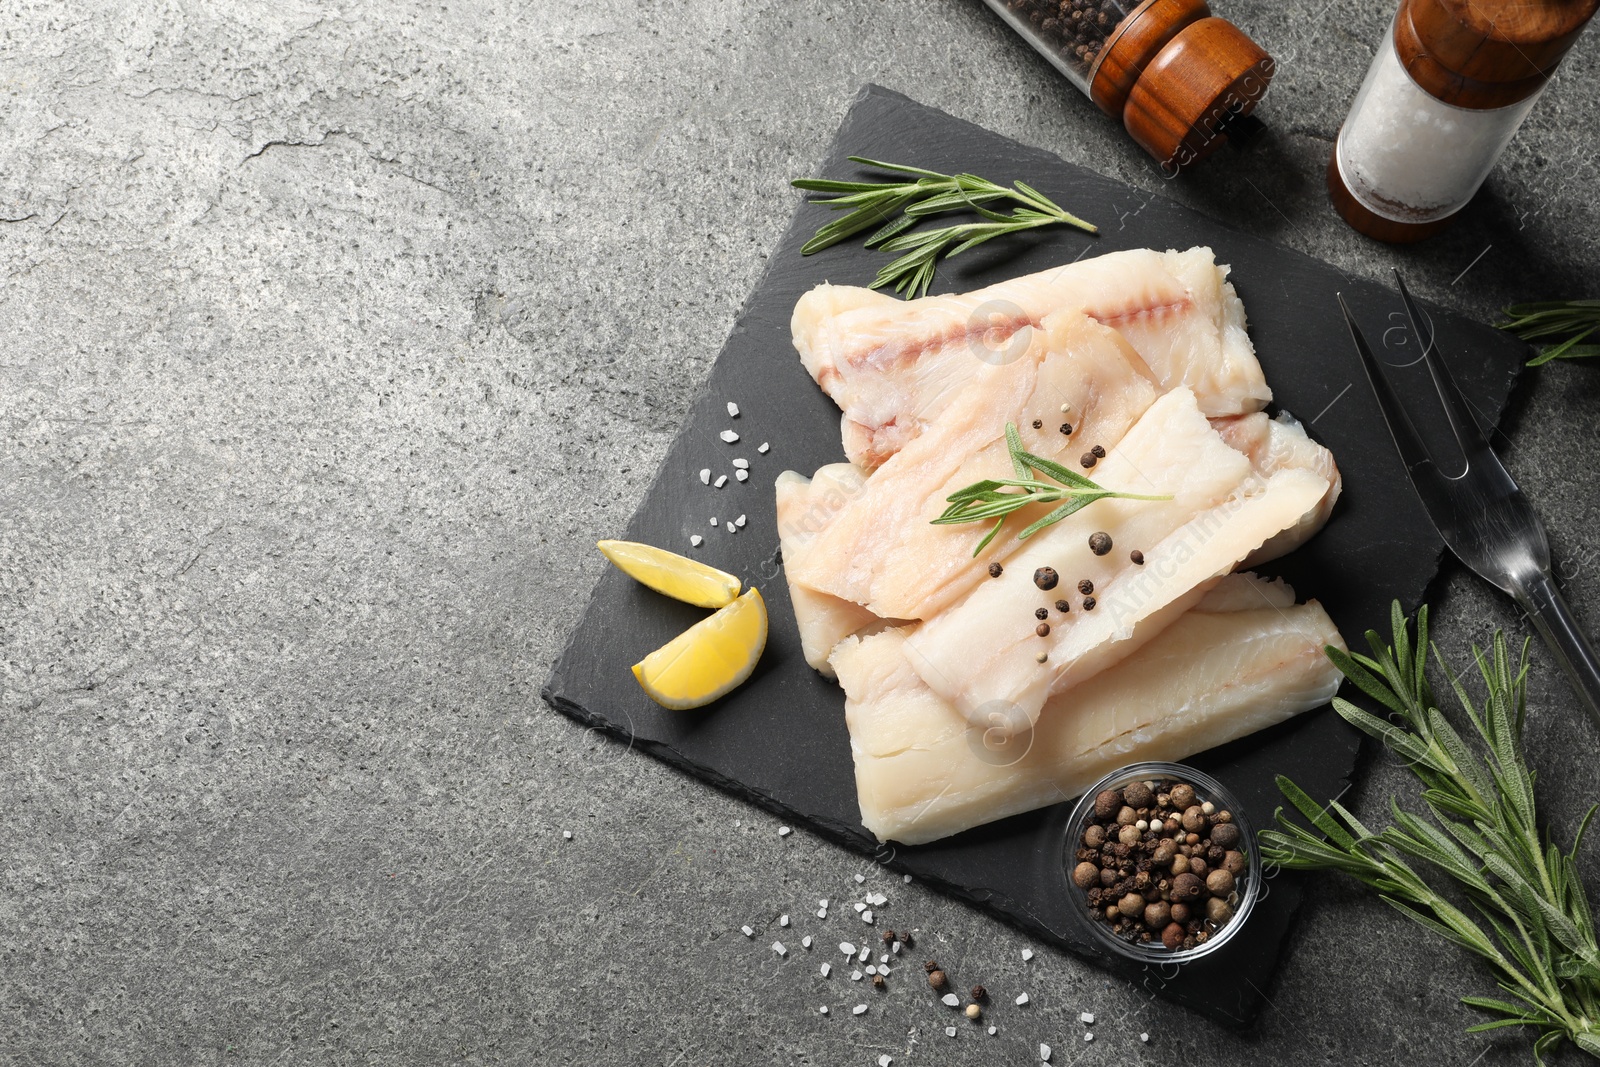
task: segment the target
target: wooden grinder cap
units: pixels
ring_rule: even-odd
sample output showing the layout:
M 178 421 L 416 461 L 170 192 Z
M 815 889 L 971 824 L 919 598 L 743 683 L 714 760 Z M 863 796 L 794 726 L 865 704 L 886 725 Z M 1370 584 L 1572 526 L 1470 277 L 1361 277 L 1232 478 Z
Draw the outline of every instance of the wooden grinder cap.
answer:
M 1394 43 L 1400 62 L 1423 90 L 1445 102 L 1472 110 L 1508 106 L 1532 95 L 1542 87 L 1600 5 L 1600 0 L 1403 0 L 1395 22 Z
M 1122 119 L 1129 134 L 1170 172 L 1204 159 L 1227 141 L 1226 123 L 1253 111 L 1269 84 L 1273 71 L 1272 57 L 1231 22 L 1211 16 L 1204 0 L 1147 0 L 1129 15 L 1104 47 L 1091 75 L 1090 96 L 1105 112 Z

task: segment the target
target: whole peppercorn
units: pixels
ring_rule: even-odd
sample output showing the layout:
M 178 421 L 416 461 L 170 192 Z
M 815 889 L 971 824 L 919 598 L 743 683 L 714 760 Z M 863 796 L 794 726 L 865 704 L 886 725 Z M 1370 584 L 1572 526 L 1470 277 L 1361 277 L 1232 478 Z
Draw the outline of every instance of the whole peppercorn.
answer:
M 1117 810 L 1116 821 L 1119 826 L 1127 826 L 1132 825 L 1138 821 L 1138 815 L 1134 808 L 1125 804 Z
M 1104 888 L 1109 888 L 1115 885 L 1118 879 L 1118 875 L 1115 869 L 1109 868 L 1103 868 L 1099 874 L 1100 885 Z
M 1003 568 L 1001 564 L 997 562 L 991 562 L 988 567 L 988 572 L 991 578 L 997 578 L 1001 576 L 1003 572 Z
M 945 974 L 942 970 L 934 970 L 928 974 L 928 980 L 931 987 L 937 990 L 945 988 L 947 984 L 947 978 Z
M 1206 861 L 1197 855 L 1190 858 L 1190 873 L 1203 879 L 1206 877 L 1209 870 L 1209 866 Z
M 1196 833 L 1206 828 L 1206 819 L 1199 806 L 1193 805 L 1184 810 L 1181 822 L 1183 827 L 1187 832 Z
M 1130 560 L 1135 566 L 1140 566 L 1144 565 L 1145 559 L 1144 554 L 1139 550 L 1135 549 L 1130 552 Z
M 1086 890 L 1098 884 L 1100 868 L 1092 862 L 1084 861 L 1075 866 L 1072 877 L 1074 884 L 1080 888 Z
M 1214 897 L 1206 902 L 1206 918 L 1214 923 L 1220 924 L 1231 918 L 1234 914 L 1232 908 L 1225 899 Z
M 1073 431 L 1073 426 L 1069 423 L 1062 423 L 1060 427 L 1060 432 L 1064 435 L 1070 435 Z
M 931 974 L 939 970 L 938 964 L 933 960 L 927 960 L 924 965 L 925 971 Z
M 1038 419 L 1034 419 L 1031 424 L 1034 429 L 1038 429 L 1042 427 L 1042 420 Z
M 1176 856 L 1176 846 L 1169 840 L 1162 840 L 1151 857 L 1152 864 L 1159 867 L 1166 867 L 1172 864 Z
M 1083 842 L 1086 847 L 1093 849 L 1098 849 L 1104 844 L 1106 837 L 1106 832 L 1104 827 L 1097 824 L 1092 824 L 1084 831 Z
M 1091 453 L 1086 452 L 1080 458 L 1080 462 L 1081 466 L 1087 469 L 1094 467 L 1098 459 Z
M 1179 903 L 1173 903 L 1171 906 L 1171 916 L 1173 921 L 1177 923 L 1187 923 L 1191 917 L 1191 910 L 1189 904 Z
M 1171 806 L 1181 811 L 1195 804 L 1196 800 L 1196 795 L 1193 787 L 1186 784 L 1177 784 L 1169 793 Z
M 1036 609 L 1034 614 L 1036 619 L 1043 620 L 1048 619 L 1048 609 L 1042 607 L 1037 609 Z
M 1080 593 L 1085 596 L 1093 594 L 1095 588 L 1093 582 L 1087 579 L 1083 579 L 1077 583 L 1077 587 Z
M 1154 798 L 1153 792 L 1148 785 L 1142 782 L 1136 782 L 1124 787 L 1123 791 L 1124 799 L 1127 804 L 1136 808 L 1147 808 L 1152 805 Z
M 1170 865 L 1172 873 L 1175 875 L 1183 874 L 1189 871 L 1190 860 L 1188 856 L 1180 852 L 1172 857 Z
M 1232 813 L 1227 810 L 1216 811 L 1211 817 L 1211 820 L 1214 825 L 1218 825 L 1230 823 L 1233 821 Z
M 900 934 L 900 940 L 903 946 L 907 948 L 914 947 L 914 942 L 912 932 L 908 930 Z
M 1216 867 L 1221 865 L 1225 859 L 1226 851 L 1221 846 L 1213 844 L 1206 851 L 1205 858 L 1209 866 Z
M 886 982 L 884 978 L 881 974 L 875 974 L 873 977 L 873 983 L 874 988 L 881 991 L 886 988 Z
M 1090 452 L 1097 458 L 1105 458 L 1107 453 L 1103 446 L 1096 444 L 1091 447 Z
M 1171 920 L 1171 907 L 1167 902 L 1157 900 L 1146 905 L 1143 914 L 1143 920 L 1146 926 L 1154 930 L 1163 929 Z
M 1120 828 L 1118 835 L 1118 839 L 1120 843 L 1126 846 L 1132 846 L 1137 845 L 1140 841 L 1142 834 L 1135 825 L 1125 825 Z
M 1191 873 L 1186 872 L 1179 875 L 1174 879 L 1171 894 L 1174 900 L 1180 902 L 1190 902 L 1199 898 L 1203 890 L 1203 884 L 1199 877 Z
M 1055 602 L 1055 606 L 1058 611 L 1065 613 L 1070 611 L 1070 602 L 1064 599 L 1059 599 Z
M 965 1010 L 965 1014 L 968 1019 L 975 1020 L 979 1019 L 982 1014 L 981 1006 L 975 1003 L 970 1003 Z
M 1241 836 L 1236 824 L 1230 823 L 1225 823 L 1214 826 L 1211 831 L 1211 842 L 1226 849 L 1231 849 L 1238 845 Z
M 1234 876 L 1227 869 L 1219 868 L 1210 871 L 1206 876 L 1206 888 L 1215 897 L 1226 897 L 1233 891 L 1235 884 Z
M 1109 534 L 1103 531 L 1098 531 L 1091 535 L 1088 540 L 1089 547 L 1096 556 L 1104 556 L 1112 550 L 1113 542 Z
M 1050 632 L 1050 625 L 1046 622 L 1039 622 L 1035 629 L 1036 635 L 1040 637 L 1047 637 Z
M 1033 578 L 1034 583 L 1040 590 L 1051 590 L 1058 584 L 1059 576 L 1053 567 L 1044 566 L 1035 570 Z
M 1096 817 L 1101 820 L 1110 820 L 1116 816 L 1124 803 L 1122 794 L 1120 790 L 1106 789 L 1096 795 L 1094 809 Z
M 970 996 L 973 1001 L 984 1001 L 987 997 L 987 992 L 984 986 L 980 984 L 972 987 L 970 991 Z
M 1091 596 L 1089 597 L 1085 597 L 1082 603 L 1082 607 L 1084 611 L 1092 611 L 1096 606 L 1097 602 L 1095 598 Z
M 885 944 L 890 944 L 897 939 L 895 933 L 892 929 L 886 929 L 881 935 L 881 941 Z
M 1236 876 L 1242 874 L 1247 868 L 1248 864 L 1242 852 L 1234 850 L 1226 852 L 1221 865 L 1223 869 Z
M 1180 948 L 1185 937 L 1184 928 L 1176 921 L 1163 928 L 1161 936 L 1163 945 L 1170 950 L 1176 950 Z
M 1130 891 L 1120 899 L 1117 906 L 1122 915 L 1131 918 L 1142 914 L 1146 903 L 1141 895 Z

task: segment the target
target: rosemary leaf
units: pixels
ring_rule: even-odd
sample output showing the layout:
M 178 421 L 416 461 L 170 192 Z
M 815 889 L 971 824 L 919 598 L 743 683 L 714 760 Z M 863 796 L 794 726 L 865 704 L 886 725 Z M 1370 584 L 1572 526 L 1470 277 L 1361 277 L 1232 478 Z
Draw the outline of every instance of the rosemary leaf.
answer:
M 1600 354 L 1600 344 L 1582 344 L 1600 328 L 1600 300 L 1568 300 L 1514 304 L 1503 310 L 1508 319 L 1497 326 L 1531 342 L 1555 341 L 1528 362 L 1528 366 L 1539 366 L 1557 359 L 1591 358 Z

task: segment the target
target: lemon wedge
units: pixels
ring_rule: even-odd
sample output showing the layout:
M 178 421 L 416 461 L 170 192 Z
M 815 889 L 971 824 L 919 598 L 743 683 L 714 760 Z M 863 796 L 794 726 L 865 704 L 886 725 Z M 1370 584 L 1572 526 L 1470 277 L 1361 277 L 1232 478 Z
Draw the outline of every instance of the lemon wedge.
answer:
M 709 608 L 721 608 L 731 603 L 739 594 L 741 583 L 737 577 L 699 562 L 647 544 L 614 540 L 602 540 L 596 546 L 619 569 L 653 590 L 694 605 Z
M 709 704 L 743 683 L 753 671 L 765 647 L 768 631 L 768 620 L 764 601 L 755 587 L 647 656 L 631 669 L 641 686 L 656 702 L 669 709 L 686 710 Z

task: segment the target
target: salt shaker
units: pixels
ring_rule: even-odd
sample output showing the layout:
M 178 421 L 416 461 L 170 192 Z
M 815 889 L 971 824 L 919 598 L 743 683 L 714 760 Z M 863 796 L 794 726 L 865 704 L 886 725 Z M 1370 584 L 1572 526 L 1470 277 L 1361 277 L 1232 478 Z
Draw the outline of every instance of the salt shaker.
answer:
M 1104 112 L 1121 120 L 1129 133 L 1170 175 L 1207 157 L 1256 119 L 1246 120 L 1268 88 L 1274 63 L 1265 51 L 1232 23 L 1212 15 L 1204 0 L 986 0 L 990 6 Z
M 1337 139 L 1326 174 L 1332 202 L 1347 222 L 1361 233 L 1389 242 L 1415 242 L 1442 230 L 1471 199 L 1543 91 L 1555 69 L 1595 12 L 1600 0 L 1404 0 L 1380 46 Z

